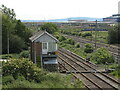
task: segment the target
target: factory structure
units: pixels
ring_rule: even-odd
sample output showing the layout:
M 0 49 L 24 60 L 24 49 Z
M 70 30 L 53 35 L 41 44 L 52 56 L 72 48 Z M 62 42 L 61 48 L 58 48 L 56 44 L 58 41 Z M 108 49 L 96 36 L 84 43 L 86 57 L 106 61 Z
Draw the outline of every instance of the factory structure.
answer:
M 109 17 L 103 18 L 103 22 L 110 22 L 115 23 L 116 22 L 120 22 L 120 14 L 115 14 Z
M 42 32 L 44 31 L 40 31 L 36 33 L 36 34 L 29 38 L 31 42 L 31 60 L 36 64 L 45 69 L 49 71 L 57 71 L 58 69 L 58 64 L 57 55 L 57 51 L 58 47 L 57 46 L 58 40 L 53 36 L 47 32 L 46 31 Z

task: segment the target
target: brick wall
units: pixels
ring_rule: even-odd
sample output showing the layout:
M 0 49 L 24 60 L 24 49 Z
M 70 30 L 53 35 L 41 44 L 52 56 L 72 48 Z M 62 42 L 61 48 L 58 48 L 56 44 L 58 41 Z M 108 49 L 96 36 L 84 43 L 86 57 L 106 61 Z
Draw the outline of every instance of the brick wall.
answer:
M 31 59 L 35 64 L 35 56 L 36 56 L 36 63 L 39 64 L 40 64 L 41 60 L 42 48 L 42 43 L 38 42 L 37 43 L 33 42 L 31 44 Z M 36 55 L 35 55 L 35 54 L 36 54 Z

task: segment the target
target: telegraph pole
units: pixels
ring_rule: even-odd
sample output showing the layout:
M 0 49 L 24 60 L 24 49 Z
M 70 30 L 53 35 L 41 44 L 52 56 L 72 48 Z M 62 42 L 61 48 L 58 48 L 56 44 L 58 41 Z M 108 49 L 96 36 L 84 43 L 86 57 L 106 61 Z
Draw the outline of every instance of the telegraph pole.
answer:
M 9 31 L 8 29 L 7 36 L 7 54 L 9 54 Z
M 96 37 L 97 27 L 97 21 L 96 19 L 96 24 L 95 35 L 95 50 L 96 48 L 96 41 L 97 35 Z

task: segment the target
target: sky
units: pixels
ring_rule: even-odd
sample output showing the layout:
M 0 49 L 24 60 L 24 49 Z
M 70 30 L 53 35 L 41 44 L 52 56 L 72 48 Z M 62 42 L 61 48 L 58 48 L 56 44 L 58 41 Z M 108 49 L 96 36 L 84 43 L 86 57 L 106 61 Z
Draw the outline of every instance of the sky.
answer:
M 25 20 L 40 20 L 57 19 L 73 17 L 87 17 L 102 18 L 110 16 L 113 14 L 117 14 L 118 12 L 118 3 L 120 0 L 0 0 L 0 5 L 4 4 L 6 6 L 9 8 L 14 9 L 16 14 L 16 18 L 18 19 Z

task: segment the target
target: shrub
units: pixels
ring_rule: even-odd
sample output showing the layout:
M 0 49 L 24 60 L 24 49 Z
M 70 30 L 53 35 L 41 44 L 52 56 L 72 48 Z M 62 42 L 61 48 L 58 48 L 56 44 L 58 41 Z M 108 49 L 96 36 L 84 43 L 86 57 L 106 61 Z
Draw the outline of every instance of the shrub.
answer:
M 71 35 L 78 35 L 78 33 L 76 32 L 71 32 Z
M 107 49 L 103 48 L 101 48 L 97 49 L 97 51 L 91 56 L 90 60 L 94 61 L 98 64 L 105 64 L 106 62 L 109 63 L 113 63 L 114 61 L 114 59 L 112 55 Z
M 63 41 L 67 39 L 63 36 L 60 36 L 59 39 L 59 41 Z
M 81 36 L 83 34 L 79 33 L 78 32 L 78 36 Z
M 85 47 L 84 52 L 88 53 L 92 53 L 93 51 L 93 46 L 89 43 L 87 43 L 86 45 L 85 43 Z
M 46 75 L 46 72 L 41 69 L 34 64 L 30 61 L 26 59 L 16 59 L 18 60 L 14 59 L 16 60 L 11 60 L 3 63 L 3 76 L 11 75 L 15 78 L 13 79 L 17 79 L 19 75 L 23 75 L 27 80 L 35 80 L 36 82 L 40 82 L 40 80 L 45 73 Z
M 80 48 L 80 43 L 76 43 L 75 46 L 76 48 Z
M 59 35 L 55 35 L 55 36 L 58 40 L 60 36 Z
M 74 45 L 75 43 L 75 41 L 73 39 L 69 38 L 69 40 L 68 38 L 66 42 L 69 44 Z
M 93 35 L 89 32 L 84 32 L 86 33 L 82 33 L 82 37 L 92 36 Z
M 30 52 L 28 50 L 24 50 L 26 51 L 22 51 L 20 54 L 20 57 L 25 58 L 29 58 Z

